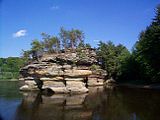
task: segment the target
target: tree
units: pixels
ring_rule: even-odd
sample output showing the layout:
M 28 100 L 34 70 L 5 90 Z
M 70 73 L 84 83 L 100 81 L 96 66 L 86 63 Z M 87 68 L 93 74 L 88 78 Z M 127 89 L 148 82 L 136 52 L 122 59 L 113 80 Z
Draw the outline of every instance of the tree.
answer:
M 75 40 L 77 40 L 76 35 L 76 33 L 74 29 L 73 28 L 70 32 L 69 30 L 69 37 L 71 45 L 72 50 L 73 50 L 75 45 L 77 41 Z
M 2 80 L 7 79 L 5 80 L 12 79 L 18 79 L 19 72 L 20 68 L 24 65 L 25 62 L 24 59 L 23 59 L 16 57 L 9 57 L 7 58 L 0 58 L 0 80 Z
M 62 45 L 65 51 L 66 51 L 67 47 L 68 49 L 68 44 L 69 32 L 62 27 L 61 26 L 59 35 L 62 42 Z
M 155 12 L 156 15 L 154 19 L 153 20 L 152 25 L 159 26 L 160 24 L 160 4 L 159 4 L 156 9 Z
M 28 62 L 31 58 L 31 50 L 25 50 L 27 51 L 23 50 L 22 51 L 22 57 L 24 60 L 24 61 Z
M 42 35 L 42 39 L 44 40 L 43 43 L 43 45 L 46 51 L 50 53 L 58 52 L 56 53 L 58 53 L 60 49 L 60 42 L 59 38 L 55 36 L 51 36 L 45 33 L 40 34 Z
M 50 47 L 52 51 L 53 52 L 57 52 L 57 54 L 60 50 L 60 41 L 58 37 L 54 36 L 52 36 L 49 40 Z
M 120 44 L 121 45 L 116 46 L 110 41 L 106 43 L 100 42 L 99 44 L 98 51 L 97 53 L 99 57 L 99 61 L 101 64 L 102 68 L 106 70 L 108 74 L 108 78 L 112 78 L 111 77 L 115 79 L 118 79 L 118 75 L 119 77 L 122 73 L 122 66 L 127 57 L 130 55 L 129 50 L 128 52 L 127 48 Z
M 77 41 L 80 42 L 77 44 L 81 44 L 80 43 L 83 44 L 84 44 L 84 35 L 83 31 L 76 29 L 75 31 L 76 33 L 76 35 Z
M 91 48 L 91 45 L 88 43 L 86 43 L 85 46 L 87 48 Z
M 31 48 L 31 52 L 33 59 L 38 60 L 38 59 L 42 54 L 44 47 L 42 43 L 43 42 L 41 42 L 36 39 L 32 41 L 31 45 L 32 47 Z
M 42 48 L 44 48 L 42 43 L 36 39 L 32 41 L 31 46 L 32 46 L 31 49 L 33 51 L 40 51 L 44 49 Z
M 71 45 L 72 50 L 74 50 L 74 48 L 78 46 L 79 43 L 83 43 L 84 41 L 84 33 L 81 31 L 77 29 L 71 29 L 73 30 L 69 31 L 69 37 Z
M 50 38 L 51 36 L 43 32 L 44 33 L 41 33 L 43 41 L 42 43 L 44 47 L 45 51 L 47 51 L 51 52 L 52 50 L 52 46 L 50 42 Z
M 143 73 L 145 77 L 144 79 L 149 79 L 153 82 L 157 82 L 160 81 L 160 5 L 158 5 L 158 7 L 156 9 L 156 15 L 151 24 L 140 34 L 139 40 L 136 44 L 134 49 L 134 53 L 136 61 L 140 64 L 141 70 Z

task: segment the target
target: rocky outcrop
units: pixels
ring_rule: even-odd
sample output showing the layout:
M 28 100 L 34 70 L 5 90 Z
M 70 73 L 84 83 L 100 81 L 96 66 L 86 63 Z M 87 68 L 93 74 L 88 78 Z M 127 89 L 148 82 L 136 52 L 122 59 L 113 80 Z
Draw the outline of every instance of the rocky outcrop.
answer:
M 20 90 L 37 90 L 50 89 L 56 93 L 84 93 L 88 92 L 88 86 L 94 86 L 103 85 L 105 81 L 106 72 L 100 68 L 99 64 L 98 63 L 96 54 L 94 49 L 82 49 L 81 52 L 77 51 L 73 52 L 60 53 L 56 54 L 44 54 L 41 59 L 38 60 L 40 61 L 33 62 L 30 64 L 24 67 L 20 70 L 20 74 L 21 74 L 20 80 L 24 80 L 25 85 L 21 87 Z

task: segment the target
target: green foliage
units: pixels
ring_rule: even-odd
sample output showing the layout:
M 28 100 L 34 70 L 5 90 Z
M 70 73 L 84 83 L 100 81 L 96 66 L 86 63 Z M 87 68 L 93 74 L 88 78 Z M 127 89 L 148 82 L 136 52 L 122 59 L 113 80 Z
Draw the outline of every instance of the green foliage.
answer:
M 32 41 L 31 46 L 32 46 L 31 51 L 39 51 L 43 50 L 44 46 L 43 48 L 43 44 L 36 39 Z
M 100 69 L 100 66 L 94 64 L 90 66 L 91 71 L 92 70 L 96 70 Z
M 17 79 L 19 75 L 19 71 L 22 66 L 23 66 L 25 62 L 24 59 L 16 57 L 9 57 L 7 58 L 0 58 L 0 79 Z
M 44 52 L 51 53 L 55 53 L 55 52 L 57 53 L 64 49 L 66 52 L 66 49 L 70 48 L 74 49 L 77 48 L 77 47 L 80 43 L 81 45 L 84 44 L 84 33 L 80 30 L 76 29 L 66 30 L 62 27 L 60 29 L 60 33 L 58 35 L 60 36 L 52 36 L 48 34 L 43 32 L 42 34 L 41 32 L 42 38 L 43 41 L 41 43 L 40 41 L 36 39 L 32 41 L 31 45 L 31 49 L 30 50 L 26 50 L 24 51 L 23 49 L 23 58 L 29 59 L 28 60 L 32 58 L 33 59 L 38 60 L 38 59 L 43 53 Z
M 100 42 L 99 45 L 98 51 L 97 53 L 99 57 L 100 62 L 102 66 L 102 68 L 103 68 L 107 71 L 108 75 L 108 78 L 114 77 L 112 78 L 117 79 L 122 73 L 123 68 L 122 67 L 126 60 L 130 55 L 129 50 L 128 52 L 127 48 L 120 44 L 121 45 L 116 46 L 110 41 L 106 43 Z
M 77 29 L 71 29 L 73 30 L 69 31 L 69 37 L 71 45 L 72 50 L 73 49 L 78 46 L 79 43 L 83 43 L 84 42 L 83 38 L 84 40 L 84 33 L 81 31 Z
M 142 75 L 144 76 L 143 79 L 148 79 L 152 81 L 153 82 L 160 81 L 160 5 L 159 5 L 156 10 L 156 15 L 151 24 L 151 25 L 147 27 L 145 31 L 141 32 L 139 39 L 139 40 L 135 45 L 135 47 L 133 53 L 135 57 L 135 59 L 139 64 L 140 70 L 143 74 Z
M 84 33 L 80 30 L 76 29 L 66 30 L 62 27 L 61 27 L 59 35 L 62 43 L 63 48 L 66 50 L 68 48 L 72 48 L 72 49 L 76 48 L 79 44 L 83 44 L 84 42 Z
M 22 57 L 25 62 L 26 60 L 26 64 L 31 58 L 31 52 L 32 54 L 31 50 L 25 50 L 27 51 L 23 50 L 22 51 Z
M 78 54 L 78 55 L 80 59 L 85 59 L 87 55 L 85 53 L 81 52 Z
M 89 43 L 85 44 L 84 42 L 80 42 L 78 46 L 77 45 L 77 49 L 78 49 L 91 48 L 91 45 Z
M 44 42 L 43 40 L 43 45 L 46 51 L 50 53 L 58 52 L 60 49 L 60 42 L 59 38 L 55 36 L 51 36 L 45 33 L 40 34 L 42 35 Z
M 88 43 L 86 43 L 85 46 L 87 48 L 91 48 L 91 45 Z
M 86 53 L 82 51 L 84 49 L 83 45 L 84 47 L 84 44 L 80 44 L 77 48 L 76 50 L 77 52 L 77 56 L 81 59 L 85 59 L 87 57 Z
M 28 51 L 28 54 L 29 52 L 34 60 L 38 60 L 38 58 L 39 58 L 41 53 L 43 52 L 44 48 L 44 47 L 43 43 L 36 39 L 32 41 L 31 46 L 31 50 Z
M 85 47 L 85 44 L 82 42 L 80 42 L 77 48 L 77 49 L 81 49 Z

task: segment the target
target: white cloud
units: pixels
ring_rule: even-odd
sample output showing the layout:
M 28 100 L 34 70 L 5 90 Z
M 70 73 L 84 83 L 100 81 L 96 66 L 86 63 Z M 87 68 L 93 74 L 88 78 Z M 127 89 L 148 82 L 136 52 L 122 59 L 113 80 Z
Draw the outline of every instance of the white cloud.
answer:
M 60 7 L 56 5 L 55 7 L 53 4 L 53 7 L 52 5 L 50 9 L 53 10 L 58 10 Z
M 17 38 L 20 37 L 26 36 L 27 32 L 27 30 L 23 29 L 21 30 L 20 30 L 15 33 L 13 33 L 13 37 Z

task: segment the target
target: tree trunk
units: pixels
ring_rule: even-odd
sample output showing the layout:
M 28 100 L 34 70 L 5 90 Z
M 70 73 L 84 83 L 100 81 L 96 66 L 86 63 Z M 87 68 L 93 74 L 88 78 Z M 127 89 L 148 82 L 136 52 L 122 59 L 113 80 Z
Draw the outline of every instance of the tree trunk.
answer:
M 72 50 L 73 52 L 74 49 L 74 44 L 73 40 L 71 44 Z

